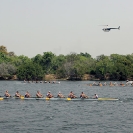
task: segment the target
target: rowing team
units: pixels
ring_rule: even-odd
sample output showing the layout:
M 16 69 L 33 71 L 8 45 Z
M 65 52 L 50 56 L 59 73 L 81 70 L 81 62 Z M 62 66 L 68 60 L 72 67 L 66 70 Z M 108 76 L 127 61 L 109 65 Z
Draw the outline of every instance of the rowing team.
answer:
M 108 85 L 106 82 L 102 84 L 101 82 L 97 83 L 95 82 L 91 84 L 88 85 L 91 86 L 107 86 L 105 85 L 114 86 L 124 86 L 126 85 L 121 82 L 119 85 L 117 82 L 112 83 L 111 81 Z M 128 80 L 127 82 L 129 82 Z M 127 84 L 127 83 L 126 82 L 126 84 Z M 132 84 L 131 83 L 131 85 L 132 85 Z
M 71 91 L 68 96 L 68 98 L 77 98 L 77 96 L 75 96 L 75 94 Z M 41 91 L 37 91 L 36 96 L 38 98 L 43 98 L 44 96 L 39 92 Z M 83 92 L 81 92 L 80 97 L 81 98 L 88 98 L 88 96 Z M 50 91 L 49 91 L 46 96 L 47 98 L 51 98 L 54 97 L 51 93 Z M 57 96 L 59 98 L 65 98 L 65 97 L 60 91 Z M 16 95 L 14 96 L 19 98 L 23 96 L 17 91 L 15 94 Z M 31 97 L 30 93 L 27 91 L 24 97 L 27 98 Z M 6 91 L 4 96 L 7 97 L 11 97 L 11 95 L 7 92 L 9 91 Z M 96 94 L 95 93 L 93 98 L 98 99 L 98 95 Z

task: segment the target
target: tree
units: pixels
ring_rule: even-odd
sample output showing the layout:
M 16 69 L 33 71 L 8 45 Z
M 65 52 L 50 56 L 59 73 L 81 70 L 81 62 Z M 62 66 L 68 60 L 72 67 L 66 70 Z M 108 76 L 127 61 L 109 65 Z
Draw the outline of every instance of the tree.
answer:
M 26 63 L 31 62 L 31 59 L 26 56 L 22 55 L 18 56 L 18 59 L 20 59 L 22 63 Z
M 120 80 L 126 80 L 126 79 L 131 77 L 133 74 L 133 67 L 132 60 L 133 59 L 129 58 L 129 55 L 127 56 L 115 54 L 112 54 L 111 56 L 110 54 L 110 58 L 113 64 L 114 64 L 114 68 L 113 72 L 111 76 L 117 75 L 115 76 L 119 75 L 119 78 L 119 79 L 118 78 L 118 77 L 113 77 L 116 79 Z
M 80 55 L 88 58 L 91 58 L 91 55 L 90 54 L 86 52 L 87 53 L 82 53 L 81 51 Z
M 0 77 L 4 79 L 7 78 L 12 78 L 13 75 L 15 75 L 17 70 L 16 71 L 16 67 L 15 67 L 11 64 L 7 63 L 7 64 L 5 63 L 1 63 L 0 66 Z
M 60 72 L 58 70 L 62 67 L 66 59 L 64 55 L 58 55 L 60 56 L 56 56 L 53 58 L 52 69 L 52 73 L 57 74 L 57 72 Z
M 42 65 L 43 69 L 45 72 L 46 73 L 48 74 L 51 73 L 52 68 L 53 64 L 53 60 L 55 56 L 52 52 L 44 52 L 42 58 L 41 63 L 41 67 Z
M 15 56 L 15 53 L 13 52 L 9 52 L 8 55 L 11 56 Z
M 1 47 L 0 45 L 0 52 L 4 54 L 5 54 L 9 53 L 7 52 L 7 48 L 6 47 L 2 45 Z
M 38 54 L 33 58 L 31 59 L 33 62 L 41 65 L 42 57 L 42 55 Z
M 83 75 L 90 72 L 91 70 L 92 63 L 92 59 L 85 56 L 81 54 L 71 53 L 68 55 L 67 54 L 66 60 L 63 66 L 64 67 L 64 71 L 62 68 L 62 71 L 66 77 L 67 77 L 72 80 L 72 79 L 77 80 L 77 79 L 80 80 L 82 79 Z
M 109 59 L 109 57 L 108 56 L 100 55 L 102 56 L 98 56 L 97 58 L 96 67 L 96 71 L 95 69 L 96 73 L 96 77 L 100 79 L 100 80 L 104 80 L 108 79 L 110 73 L 110 69 L 112 66 L 113 65 Z
M 27 63 L 22 65 L 18 68 L 17 74 L 18 78 L 18 79 L 23 80 L 25 79 L 30 80 L 42 80 L 42 79 L 44 75 L 42 68 L 39 64 L 34 63 L 30 62 Z
M 4 63 L 9 63 L 11 60 L 8 56 L 1 52 L 0 53 L 0 63 L 6 62 Z

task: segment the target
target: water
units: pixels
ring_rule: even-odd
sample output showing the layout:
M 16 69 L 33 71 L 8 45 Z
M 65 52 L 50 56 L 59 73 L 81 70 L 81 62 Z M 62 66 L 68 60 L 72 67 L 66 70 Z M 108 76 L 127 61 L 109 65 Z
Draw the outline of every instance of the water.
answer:
M 61 81 L 61 84 L 51 84 L 47 83 L 41 84 L 42 83 L 34 84 L 25 84 L 18 81 L 0 81 L 0 93 L 1 97 L 7 89 L 12 96 L 18 90 L 23 96 L 28 89 L 32 96 L 35 96 L 37 90 L 39 90 L 42 94 L 46 94 L 49 90 L 56 96 L 60 90 L 64 95 L 68 95 L 68 93 L 72 90 L 78 97 L 82 90 L 91 97 L 94 93 L 98 93 L 99 97 L 104 97 L 119 98 L 119 101 L 56 101 L 34 100 L 3 100 L 0 101 L 0 133 L 48 133 L 69 133 L 67 132 L 76 133 L 112 133 L 116 132 L 123 133 L 131 133 L 133 130 L 133 87 L 130 86 L 126 87 L 113 87 L 105 86 L 101 87 L 95 86 L 91 87 L 87 85 L 92 82 L 88 81 L 79 81 L 77 82 Z

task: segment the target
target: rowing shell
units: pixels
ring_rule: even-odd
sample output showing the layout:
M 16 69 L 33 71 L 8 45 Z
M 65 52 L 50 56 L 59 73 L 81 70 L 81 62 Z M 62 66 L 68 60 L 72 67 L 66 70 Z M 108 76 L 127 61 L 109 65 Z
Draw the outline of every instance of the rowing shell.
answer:
M 120 99 L 112 98 L 100 98 L 96 99 L 90 98 L 73 98 L 75 99 L 67 98 L 40 98 L 32 97 L 28 98 L 22 97 L 19 98 L 15 97 L 8 98 L 4 97 L 0 97 L 0 100 L 9 99 L 16 99 L 29 100 L 50 100 L 51 102 L 51 100 L 55 101 L 53 100 L 64 101 L 62 100 L 67 101 L 116 101 Z
M 73 101 L 116 101 L 120 99 L 112 98 L 100 98 L 96 99 L 92 98 L 73 98 L 75 99 L 67 98 L 50 98 L 46 100 L 56 100 L 54 99 L 58 100 L 62 100 Z

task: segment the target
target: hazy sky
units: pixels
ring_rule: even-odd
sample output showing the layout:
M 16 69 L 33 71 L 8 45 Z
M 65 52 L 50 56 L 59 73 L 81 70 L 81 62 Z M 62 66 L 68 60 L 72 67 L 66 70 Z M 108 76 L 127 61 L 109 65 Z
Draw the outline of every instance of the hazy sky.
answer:
M 95 58 L 97 56 L 102 54 L 109 55 L 114 53 L 121 54 L 132 54 L 133 52 L 133 0 L 0 0 L 0 45 L 3 45 L 7 47 L 8 51 L 14 51 L 16 55 L 24 55 L 29 57 L 33 57 L 38 54 L 43 54 L 43 52 L 50 51 L 57 55 L 62 54 L 66 55 L 72 52 L 80 53 L 81 52 L 86 52 L 90 54 Z M 122 28 L 119 30 L 112 30 L 109 32 L 103 32 L 102 30 L 103 26 L 98 25 L 109 25 L 109 27 L 116 27 L 120 26 Z

